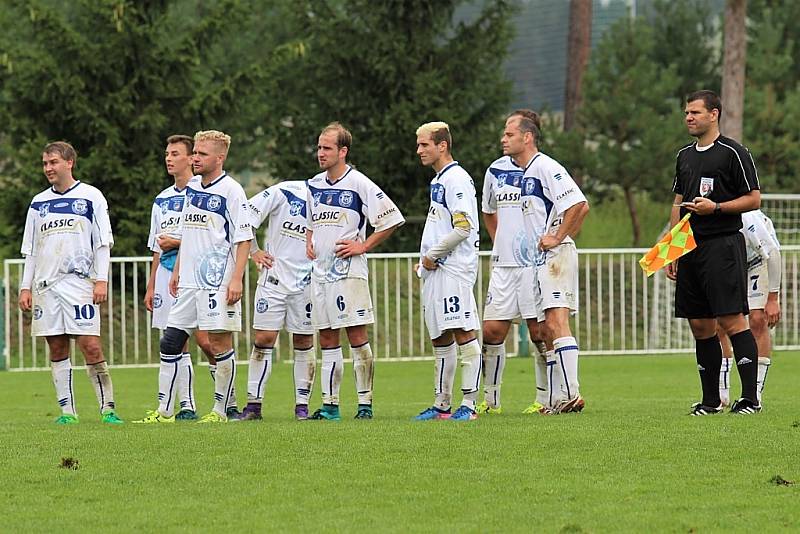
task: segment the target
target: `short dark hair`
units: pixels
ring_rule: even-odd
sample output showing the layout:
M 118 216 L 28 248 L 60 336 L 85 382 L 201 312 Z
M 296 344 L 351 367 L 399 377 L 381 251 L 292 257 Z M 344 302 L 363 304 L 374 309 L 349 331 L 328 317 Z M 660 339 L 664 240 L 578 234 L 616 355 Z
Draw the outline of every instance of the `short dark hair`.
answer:
M 186 148 L 188 155 L 192 155 L 193 151 L 194 141 L 192 137 L 185 135 L 176 134 L 169 136 L 166 140 L 167 144 L 183 144 Z
M 44 147 L 43 154 L 57 154 L 66 161 L 70 161 L 76 162 L 77 158 L 77 154 L 74 148 L 70 143 L 63 141 L 59 141 L 55 142 L 51 142 Z
M 519 126 L 520 131 L 523 133 L 529 132 L 533 134 L 534 140 L 534 145 L 538 146 L 539 141 L 541 138 L 541 120 L 539 114 L 530 109 L 517 109 L 506 118 L 520 117 Z
M 336 121 L 329 124 L 322 130 L 320 135 L 330 132 L 336 132 L 337 148 L 347 148 L 349 152 L 352 142 L 352 135 L 340 122 Z
M 694 101 L 702 100 L 706 109 L 710 111 L 717 108 L 719 117 L 722 115 L 722 103 L 720 97 L 714 92 L 710 90 L 699 90 L 689 94 L 686 98 L 686 102 L 687 104 Z

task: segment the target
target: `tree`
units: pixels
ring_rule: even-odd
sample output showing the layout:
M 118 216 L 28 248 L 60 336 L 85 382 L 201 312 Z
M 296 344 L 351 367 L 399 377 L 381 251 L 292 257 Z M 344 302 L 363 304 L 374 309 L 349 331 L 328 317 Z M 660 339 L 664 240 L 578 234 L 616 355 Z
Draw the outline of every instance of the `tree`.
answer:
M 570 9 L 567 54 L 567 73 L 565 95 L 564 130 L 569 131 L 574 125 L 578 109 L 581 103 L 581 89 L 585 70 L 588 63 L 591 47 L 592 7 L 592 0 L 570 0 Z
M 742 141 L 743 125 L 744 94 L 747 38 L 746 20 L 747 0 L 726 0 L 724 31 L 724 57 L 722 83 L 722 94 L 723 110 L 720 127 L 723 134 L 740 142 Z

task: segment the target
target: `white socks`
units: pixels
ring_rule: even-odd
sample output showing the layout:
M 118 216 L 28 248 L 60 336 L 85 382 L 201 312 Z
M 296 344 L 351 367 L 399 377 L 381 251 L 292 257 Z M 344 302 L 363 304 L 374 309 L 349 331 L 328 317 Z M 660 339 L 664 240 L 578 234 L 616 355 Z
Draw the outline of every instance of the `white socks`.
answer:
M 579 353 L 577 343 L 574 337 L 571 336 L 555 339 L 553 343 L 556 357 L 562 372 L 562 387 L 564 388 L 567 399 L 573 399 L 579 395 L 578 369 L 578 355 Z
M 496 407 L 500 406 L 500 390 L 506 359 L 506 354 L 505 343 L 496 344 L 484 344 L 483 361 L 484 391 L 484 398 L 487 404 L 491 407 Z
M 294 383 L 296 395 L 295 405 L 308 405 L 313 387 L 316 369 L 316 359 L 313 347 L 308 349 L 294 349 Z
M 549 401 L 549 388 L 547 366 L 547 350 L 544 342 L 540 341 L 534 342 L 538 353 L 533 355 L 536 384 L 536 401 L 541 404 L 546 406 Z
M 56 393 L 58 402 L 61 408 L 62 414 L 76 415 L 72 378 L 72 369 L 70 359 L 68 355 L 65 359 L 51 362 L 51 370 L 52 378 Z
M 264 392 L 268 381 L 272 371 L 272 363 L 273 347 L 261 347 L 254 345 L 251 352 L 248 368 L 248 377 L 247 398 L 248 404 L 252 403 L 261 404 L 263 400 Z
M 434 386 L 435 396 L 434 407 L 442 411 L 446 411 L 451 408 L 453 387 L 455 376 L 457 360 L 457 353 L 455 341 L 449 345 L 441 347 L 434 346 L 435 360 Z
M 216 362 L 216 372 L 211 376 L 214 376 L 214 404 L 213 411 L 226 418 L 226 412 L 229 405 L 228 399 L 231 397 L 236 371 L 234 351 L 230 350 L 229 352 L 217 355 L 215 358 Z
M 228 407 L 237 407 L 236 392 L 235 387 L 235 383 L 233 383 L 230 390 L 230 394 L 227 403 Z M 213 382 L 216 383 L 217 364 L 209 364 L 209 371 Z
M 179 365 L 177 383 L 177 395 L 179 403 L 180 410 L 187 410 L 196 411 L 194 392 L 194 375 L 191 357 L 190 353 L 183 353 Z
M 359 405 L 371 405 L 373 394 L 374 359 L 369 342 L 357 347 L 351 347 L 351 354 L 353 361 L 356 389 Z
M 94 364 L 86 364 L 87 373 L 95 391 L 101 413 L 115 408 L 113 388 L 106 361 L 102 361 Z
M 480 383 L 482 361 L 481 348 L 476 338 L 458 347 L 461 357 L 461 388 L 463 395 L 462 405 L 475 410 Z
M 761 402 L 761 397 L 766 381 L 769 368 L 771 364 L 771 359 L 768 357 L 758 357 L 757 384 L 757 394 L 759 405 Z
M 719 381 L 719 391 L 721 402 L 725 405 L 730 404 L 730 370 L 732 358 L 728 358 L 723 356 L 720 370 Z
M 160 358 L 158 398 L 159 402 L 158 412 L 165 417 L 172 417 L 175 411 L 174 399 L 177 389 L 177 383 L 180 371 L 181 360 L 183 359 L 183 355 L 169 355 L 161 354 Z
M 339 405 L 339 395 L 343 374 L 343 356 L 341 347 L 327 349 L 322 349 L 322 363 L 321 382 L 322 400 L 323 404 L 334 405 Z

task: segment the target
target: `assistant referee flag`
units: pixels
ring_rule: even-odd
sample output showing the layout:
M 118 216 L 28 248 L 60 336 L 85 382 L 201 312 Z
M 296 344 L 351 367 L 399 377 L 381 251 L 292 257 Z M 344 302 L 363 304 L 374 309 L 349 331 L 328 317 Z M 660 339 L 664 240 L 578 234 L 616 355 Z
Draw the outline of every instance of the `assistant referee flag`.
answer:
M 696 248 L 696 244 L 689 221 L 691 213 L 687 213 L 662 239 L 639 260 L 639 264 L 648 277 L 654 274 L 655 272 Z

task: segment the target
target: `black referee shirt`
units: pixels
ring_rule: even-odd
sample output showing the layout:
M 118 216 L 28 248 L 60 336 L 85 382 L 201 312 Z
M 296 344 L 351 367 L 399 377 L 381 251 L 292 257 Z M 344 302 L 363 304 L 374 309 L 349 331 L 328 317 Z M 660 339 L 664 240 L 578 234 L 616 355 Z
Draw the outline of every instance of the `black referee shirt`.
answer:
M 698 150 L 696 141 L 677 152 L 676 173 L 672 191 L 683 196 L 684 201 L 690 201 L 696 197 L 701 196 L 720 203 L 740 197 L 752 190 L 760 189 L 756 169 L 750 152 L 743 146 L 732 139 L 720 135 L 709 147 Z M 703 216 L 695 214 L 691 216 L 690 221 L 695 236 L 701 239 L 718 235 L 732 234 L 742 228 L 741 215 L 737 213 L 719 213 Z M 681 218 L 689 211 L 681 207 L 680 212 Z

